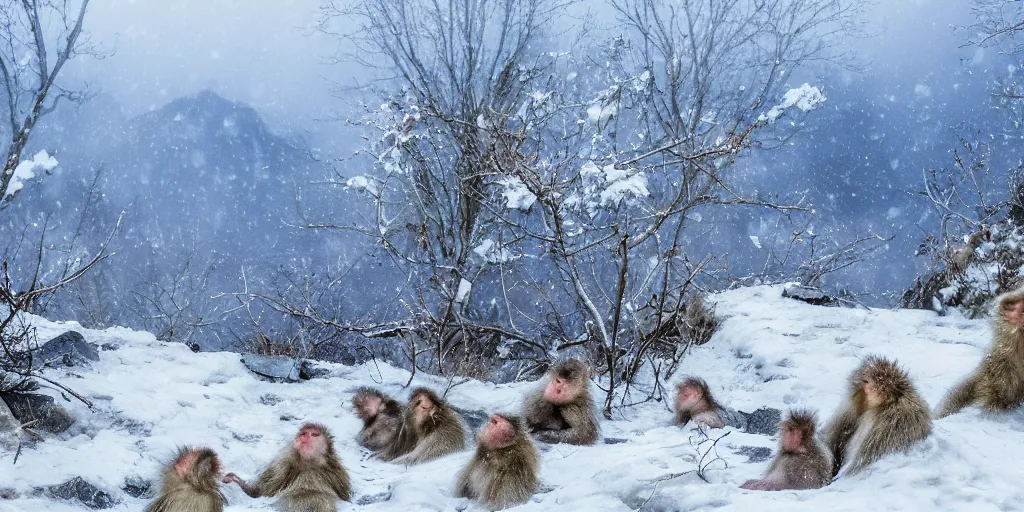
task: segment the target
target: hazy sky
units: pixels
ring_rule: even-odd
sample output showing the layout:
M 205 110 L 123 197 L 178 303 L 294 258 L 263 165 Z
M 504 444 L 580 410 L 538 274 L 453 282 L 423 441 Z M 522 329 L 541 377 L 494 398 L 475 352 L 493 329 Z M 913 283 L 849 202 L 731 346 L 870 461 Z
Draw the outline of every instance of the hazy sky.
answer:
M 326 118 L 331 109 L 341 106 L 330 94 L 329 78 L 345 81 L 344 68 L 322 63 L 337 47 L 336 39 L 315 30 L 321 0 L 92 0 L 86 26 L 96 40 L 117 52 L 105 60 L 80 59 L 71 70 L 91 78 L 98 88 L 112 95 L 132 115 L 162 106 L 172 99 L 209 88 L 228 98 L 247 102 L 255 107 L 275 131 L 307 133 L 323 141 L 338 127 L 315 121 Z M 882 0 L 870 11 L 869 20 L 878 36 L 855 42 L 862 57 L 871 62 L 864 79 L 887 81 L 887 77 L 898 76 L 904 80 L 934 81 L 942 77 L 929 76 L 930 66 L 961 53 L 947 47 L 952 23 L 965 18 L 964 0 Z M 603 10 L 605 3 L 595 1 L 589 7 Z
M 123 103 L 129 114 L 137 114 L 163 105 L 176 97 L 192 94 L 203 89 L 212 89 L 229 98 L 250 103 L 278 130 L 304 129 L 314 118 L 323 117 L 325 102 L 331 102 L 326 76 L 339 68 L 323 65 L 323 58 L 335 49 L 334 39 L 315 30 L 319 0 L 92 0 L 86 24 L 94 39 L 116 49 L 116 54 L 104 60 L 83 59 L 77 69 L 93 77 L 99 87 Z

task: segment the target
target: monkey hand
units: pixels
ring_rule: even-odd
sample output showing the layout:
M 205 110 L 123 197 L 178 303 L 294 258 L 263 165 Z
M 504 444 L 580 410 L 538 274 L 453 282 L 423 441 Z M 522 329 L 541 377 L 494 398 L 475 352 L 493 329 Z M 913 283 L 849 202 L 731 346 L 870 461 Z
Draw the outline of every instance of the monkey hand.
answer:
M 244 481 L 243 481 L 233 473 L 228 473 L 223 476 L 221 481 L 225 484 L 235 483 L 239 485 L 244 487 Z

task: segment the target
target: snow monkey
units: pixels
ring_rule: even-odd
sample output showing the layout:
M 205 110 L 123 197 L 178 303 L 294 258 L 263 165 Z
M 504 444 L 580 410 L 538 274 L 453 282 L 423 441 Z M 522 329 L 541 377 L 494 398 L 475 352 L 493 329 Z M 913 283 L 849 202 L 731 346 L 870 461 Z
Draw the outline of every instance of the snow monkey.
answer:
M 993 318 L 993 342 L 988 352 L 979 365 L 968 377 L 952 388 L 935 412 L 935 418 L 941 418 L 953 414 L 971 404 L 977 404 L 989 411 L 1005 411 L 1017 408 L 1024 403 L 1024 287 L 1014 291 L 1002 294 L 996 298 L 996 313 Z
M 779 451 L 761 480 L 749 480 L 740 487 L 744 489 L 766 491 L 816 489 L 826 486 L 832 480 L 833 461 L 831 455 L 823 443 L 816 436 L 816 418 L 813 412 L 805 410 L 791 410 L 786 418 L 779 425 Z
M 841 406 L 824 431 L 824 440 L 833 457 L 833 476 L 841 471 L 847 475 L 856 473 L 888 454 L 907 450 L 915 443 L 926 438 L 931 433 L 932 423 L 927 404 L 918 395 L 907 373 L 894 362 L 878 356 L 868 356 L 850 376 L 848 401 Z
M 455 496 L 471 498 L 491 510 L 498 510 L 525 503 L 538 489 L 539 453 L 533 442 L 526 434 L 520 418 L 494 414 L 477 435 L 478 447 L 473 457 L 459 475 L 455 487 Z
M 360 445 L 374 452 L 378 452 L 390 446 L 394 445 L 402 427 L 404 412 L 403 407 L 396 401 L 376 389 L 365 387 L 358 389 L 352 399 L 352 403 L 356 414 L 365 423 L 356 439 Z
M 527 429 L 538 441 L 549 443 L 564 443 L 578 445 L 591 445 L 596 443 L 601 435 L 596 408 L 589 389 L 589 367 L 579 360 L 570 359 L 554 366 L 549 370 L 545 385 L 536 389 L 526 397 L 524 405 L 524 418 Z
M 226 501 L 220 490 L 218 480 L 221 470 L 221 464 L 215 452 L 208 448 L 193 447 L 181 449 L 175 458 L 165 467 L 159 496 L 146 508 L 144 512 L 222 512 Z
M 677 386 L 675 403 L 676 409 L 675 423 L 680 426 L 684 426 L 692 420 L 697 424 L 712 428 L 722 428 L 728 425 L 741 429 L 746 428 L 746 418 L 739 413 L 725 408 L 718 403 L 711 394 L 708 384 L 702 379 L 695 377 L 685 377 Z
M 411 430 L 414 434 L 415 446 L 412 451 L 394 460 L 398 463 L 415 464 L 429 461 L 465 448 L 466 427 L 461 417 L 445 401 L 432 391 L 426 388 L 418 388 L 412 391 L 405 415 L 403 428 Z
M 282 452 L 259 476 L 255 484 L 250 484 L 230 472 L 221 479 L 225 483 L 236 482 L 249 497 L 279 497 L 275 507 L 282 512 L 337 512 L 337 499 L 350 500 L 351 490 L 349 477 L 334 451 L 333 440 L 326 427 L 313 423 L 305 423 L 293 440 Z

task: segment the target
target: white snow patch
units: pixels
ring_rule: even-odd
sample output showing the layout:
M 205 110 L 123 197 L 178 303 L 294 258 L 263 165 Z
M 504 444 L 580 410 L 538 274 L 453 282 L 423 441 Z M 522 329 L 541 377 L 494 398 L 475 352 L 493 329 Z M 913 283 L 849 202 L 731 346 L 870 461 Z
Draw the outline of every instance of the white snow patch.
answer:
M 757 249 L 761 249 L 762 247 L 759 237 L 754 235 L 750 235 L 749 238 L 753 244 Z
M 929 86 L 922 84 L 917 84 L 914 89 L 915 94 L 921 97 L 931 97 L 931 89 Z
M 456 302 L 460 303 L 465 301 L 471 291 L 472 287 L 472 283 L 464 278 L 461 278 L 456 294 L 455 301 Z
M 475 254 L 488 263 L 501 263 L 510 261 L 519 258 L 514 255 L 506 248 L 500 245 L 492 239 L 485 239 L 476 247 L 472 250 Z
M 510 209 L 518 209 L 524 211 L 528 211 L 536 201 L 537 198 L 517 176 L 508 176 L 497 181 L 505 189 L 501 192 L 506 202 L 506 207 Z
M 31 160 L 22 160 L 14 170 L 4 197 L 12 196 L 23 189 L 25 182 L 35 177 L 37 171 L 48 172 L 55 168 L 58 164 L 57 160 L 48 154 L 47 150 L 41 150 L 35 154 Z
M 827 99 L 820 88 L 804 83 L 802 86 L 788 90 L 784 95 L 781 103 L 773 107 L 766 113 L 760 115 L 758 119 L 762 121 L 774 122 L 788 109 L 794 106 L 804 112 L 809 112 L 821 106 Z
M 42 341 L 73 328 L 91 343 L 115 345 L 89 367 L 48 369 L 47 377 L 58 380 L 94 402 L 92 411 L 50 389 L 43 389 L 80 420 L 66 436 L 53 436 L 24 448 L 16 465 L 12 453 L 0 453 L 0 481 L 20 497 L 0 502 L 0 511 L 87 512 L 82 504 L 47 499 L 32 492 L 79 475 L 122 502 L 112 510 L 143 511 L 148 500 L 132 498 L 121 490 L 125 477 L 140 476 L 157 482 L 160 470 L 178 446 L 207 445 L 217 450 L 226 469 L 247 477 L 255 476 L 305 421 L 319 421 L 333 431 L 336 450 L 353 481 L 353 504 L 339 504 L 339 509 L 372 512 L 466 510 L 468 502 L 452 497 L 454 477 L 471 456 L 471 449 L 421 465 L 405 467 L 374 460 L 354 440 L 362 424 L 353 413 L 348 399 L 358 386 L 374 386 L 405 401 L 410 373 L 379 361 L 353 366 L 316 362 L 328 375 L 292 385 L 260 381 L 241 365 L 238 354 L 222 352 L 193 353 L 181 344 L 160 342 L 150 334 L 118 328 L 95 332 L 73 323 L 55 323 L 32 318 Z M 590 446 L 541 446 L 541 491 L 516 511 L 582 510 L 602 512 L 637 510 L 756 510 L 760 512 L 848 512 L 870 510 L 932 511 L 1017 510 L 1022 502 L 1024 443 L 1019 443 L 1022 411 L 988 415 L 973 407 L 935 422 L 932 436 L 906 453 L 887 456 L 859 475 L 838 479 L 823 490 L 759 492 L 738 489 L 746 479 L 759 477 L 771 461 L 750 462 L 743 447 L 777 448 L 777 438 L 726 429 L 710 429 L 719 461 L 706 468 L 707 483 L 692 473 L 709 444 L 693 428 L 675 426 L 663 402 L 650 401 L 615 410 L 614 420 L 601 420 L 602 436 L 625 442 Z M 720 402 L 744 412 L 765 406 L 783 409 L 805 407 L 818 411 L 821 428 L 843 399 L 849 374 L 867 354 L 881 354 L 897 360 L 908 371 L 923 399 L 934 406 L 951 386 L 981 360 L 992 334 L 988 321 L 967 319 L 954 312 L 942 318 L 930 311 L 818 307 L 780 297 L 781 287 L 739 288 L 708 298 L 723 323 L 709 343 L 690 349 L 676 377 L 691 372 L 707 379 Z M 532 383 L 496 384 L 460 379 L 445 398 L 460 409 L 482 413 L 515 412 Z M 266 512 L 274 499 L 250 499 L 233 486 L 224 488 L 229 502 L 225 512 Z M 411 383 L 444 392 L 450 382 L 419 371 Z
M 366 192 L 374 196 L 378 195 L 379 190 L 376 183 L 370 178 L 364 175 L 360 175 L 349 178 L 346 182 L 346 187 L 361 192 Z

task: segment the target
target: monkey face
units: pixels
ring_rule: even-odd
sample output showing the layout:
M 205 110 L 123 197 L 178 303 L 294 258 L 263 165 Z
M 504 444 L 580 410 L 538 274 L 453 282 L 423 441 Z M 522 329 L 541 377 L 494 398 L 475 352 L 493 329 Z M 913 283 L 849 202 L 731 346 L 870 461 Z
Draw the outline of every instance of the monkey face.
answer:
M 694 408 L 701 399 L 702 395 L 699 389 L 692 386 L 685 386 L 679 389 L 676 399 L 676 406 L 677 410 L 690 410 Z
M 875 408 L 881 405 L 883 400 L 875 382 L 871 379 L 865 378 L 863 381 L 863 388 L 866 404 L 870 408 Z
M 428 418 L 435 410 L 436 406 L 429 396 L 424 393 L 420 393 L 413 396 L 410 403 L 416 423 L 420 424 Z
M 1000 310 L 1000 314 L 1015 327 L 1019 328 L 1024 327 L 1024 301 L 1004 301 L 1001 305 Z
M 352 399 L 356 415 L 361 419 L 365 420 L 376 417 L 382 405 L 382 400 L 378 397 L 370 395 L 358 395 Z
M 324 432 L 320 427 L 307 424 L 301 428 L 294 441 L 294 447 L 303 457 L 320 456 L 325 452 L 325 445 Z
M 491 416 L 490 420 L 483 428 L 481 432 L 482 439 L 487 446 L 494 448 L 498 448 L 506 446 L 510 443 L 514 436 L 515 432 L 515 428 L 509 420 L 497 414 Z
M 805 453 L 806 449 L 803 442 L 804 434 L 800 428 L 793 426 L 788 426 L 783 429 L 782 438 L 783 449 L 789 452 L 798 453 Z
M 552 376 L 551 380 L 544 391 L 544 400 L 555 405 L 560 405 L 569 403 L 576 399 L 580 394 L 582 390 L 582 385 L 579 381 L 556 374 Z

